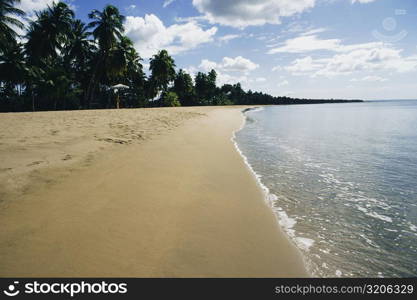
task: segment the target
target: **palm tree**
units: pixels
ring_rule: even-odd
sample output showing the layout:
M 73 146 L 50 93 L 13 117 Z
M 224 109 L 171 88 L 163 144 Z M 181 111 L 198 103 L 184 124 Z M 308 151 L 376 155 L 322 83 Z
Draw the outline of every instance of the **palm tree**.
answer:
M 95 49 L 93 42 L 89 38 L 89 34 L 87 26 L 80 20 L 76 19 L 72 24 L 72 29 L 69 35 L 65 46 L 63 50 L 63 54 L 67 63 L 77 71 L 79 72 L 85 69 L 87 63 L 92 57 L 93 52 Z
M 41 63 L 42 59 L 50 57 L 55 58 L 58 56 L 58 52 L 62 50 L 70 34 L 74 17 L 74 13 L 68 6 L 68 5 L 62 2 L 54 3 L 43 11 L 36 13 L 37 19 L 31 22 L 27 36 L 26 51 L 32 63 L 37 64 Z
M 155 55 L 151 58 L 150 63 L 150 69 L 152 73 L 150 79 L 153 83 L 154 87 L 159 91 L 167 92 L 168 87 L 169 83 L 175 79 L 175 64 L 174 59 L 170 56 L 166 50 L 161 50 Z
M 126 60 L 126 66 L 125 70 L 124 75 L 126 82 L 124 83 L 128 84 L 133 84 L 139 81 L 143 81 L 144 77 L 142 64 L 139 62 L 142 60 L 134 47 L 133 42 L 129 38 L 124 36 L 118 45 L 118 48 L 125 54 Z
M 26 70 L 27 72 L 22 45 L 14 41 L 14 44 L 7 47 L 5 52 L 0 57 L 0 82 L 3 82 L 7 88 L 11 90 L 15 90 L 16 86 L 18 87 L 18 94 L 20 97 L 21 91 L 19 88 L 23 84 L 26 77 Z
M 25 46 L 29 65 L 36 68 L 36 72 L 31 72 L 33 73 L 28 82 L 30 92 L 34 95 L 41 95 L 43 103 L 40 103 L 41 108 L 56 109 L 61 101 L 66 101 L 66 96 L 71 94 L 73 89 L 70 82 L 72 74 L 64 67 L 64 61 L 65 47 L 70 39 L 71 35 L 72 25 L 74 21 L 74 13 L 67 4 L 61 2 L 55 3 L 55 2 L 44 10 L 36 13 L 37 19 L 31 22 L 26 38 L 28 40 Z M 37 76 L 42 71 L 42 78 Z M 60 106 L 65 107 L 65 104 Z
M 12 45 L 18 35 L 15 31 L 11 26 L 14 26 L 18 28 L 23 29 L 25 25 L 20 21 L 12 16 L 24 16 L 25 12 L 15 7 L 15 5 L 20 3 L 20 0 L 1 0 L 0 3 L 0 53 L 4 52 L 8 46 Z
M 64 64 L 67 70 L 71 70 L 72 79 L 75 85 L 80 88 L 82 96 L 80 100 L 80 106 L 84 108 L 86 103 L 82 102 L 84 100 L 86 91 L 89 83 L 91 70 L 91 65 L 96 49 L 95 45 L 92 40 L 89 39 L 90 34 L 86 25 L 82 21 L 77 19 L 72 24 L 72 29 L 63 50 Z
M 191 105 L 195 104 L 194 101 L 194 92 L 195 94 L 193 82 L 191 76 L 187 73 L 184 70 L 180 69 L 176 76 L 175 80 L 174 81 L 174 87 L 173 89 L 178 96 L 180 101 L 182 105 Z
M 98 75 L 101 67 L 107 62 L 109 62 L 109 59 L 112 55 L 113 61 L 116 59 L 121 59 L 120 53 L 111 53 L 117 46 L 118 42 L 122 39 L 124 30 L 123 24 L 125 17 L 121 15 L 118 9 L 112 5 L 107 5 L 102 12 L 94 10 L 89 14 L 89 18 L 94 20 L 88 24 L 88 27 L 93 29 L 92 33 L 99 46 L 94 69 L 93 69 L 91 78 L 86 95 L 86 101 L 88 104 L 91 99 L 94 89 L 98 82 Z
M 25 84 L 27 89 L 27 94 L 30 96 L 31 100 L 31 105 L 32 111 L 35 111 L 36 107 L 35 103 L 36 89 L 38 84 L 42 84 L 44 80 L 45 76 L 45 72 L 40 68 L 33 65 L 29 65 L 26 70 L 26 80 Z
M 140 105 L 144 106 L 146 103 L 146 99 L 144 91 L 145 79 L 145 75 L 143 71 L 143 67 L 141 63 L 141 59 L 138 53 L 134 47 L 133 42 L 129 38 L 124 36 L 120 41 L 117 47 L 124 54 L 125 60 L 125 65 L 122 70 L 119 74 L 116 80 L 118 83 L 122 83 L 129 86 L 129 90 L 124 91 L 125 96 L 123 98 L 125 107 L 136 107 Z

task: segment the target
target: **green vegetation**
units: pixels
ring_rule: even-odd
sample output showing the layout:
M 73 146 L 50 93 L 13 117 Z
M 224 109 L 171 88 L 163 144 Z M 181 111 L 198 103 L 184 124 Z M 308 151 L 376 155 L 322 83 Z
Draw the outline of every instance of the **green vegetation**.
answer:
M 176 93 L 174 92 L 167 92 L 167 93 L 163 95 L 163 102 L 164 106 L 171 107 L 176 107 L 181 106 L 181 104 Z
M 275 97 L 258 92 L 244 91 L 239 83 L 233 85 L 227 84 L 220 87 L 216 85 L 217 73 L 213 69 L 207 74 L 199 72 L 194 79 L 182 69 L 176 72 L 174 60 L 166 50 L 161 50 L 150 59 L 150 76 L 145 76 L 140 56 L 135 49 L 131 40 L 124 35 L 124 18 L 115 6 L 108 5 L 101 11 L 93 10 L 88 16 L 92 22 L 86 24 L 75 18 L 74 12 L 63 2 L 56 3 L 42 11 L 36 12 L 36 16 L 27 28 L 16 18 L 24 16 L 24 12 L 14 7 L 21 0 L 1 0 L 0 5 L 0 111 L 59 110 L 71 109 L 112 108 L 116 106 L 116 95 L 110 87 L 116 84 L 122 84 L 130 87 L 119 92 L 122 107 L 213 105 L 258 104 L 289 104 L 330 102 L 326 100 L 293 99 L 286 97 Z M 13 28 L 26 29 L 26 36 L 20 37 Z

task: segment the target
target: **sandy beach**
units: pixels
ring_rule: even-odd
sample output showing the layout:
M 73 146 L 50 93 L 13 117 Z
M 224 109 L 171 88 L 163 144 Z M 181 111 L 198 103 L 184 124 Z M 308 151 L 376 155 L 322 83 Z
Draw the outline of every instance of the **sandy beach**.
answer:
M 261 189 L 234 146 L 231 137 L 243 124 L 242 107 L 202 107 L 198 108 L 168 108 L 22 113 L 0 114 L 0 276 L 7 277 L 197 277 L 308 277 L 300 255 L 280 229 L 271 210 L 265 203 Z

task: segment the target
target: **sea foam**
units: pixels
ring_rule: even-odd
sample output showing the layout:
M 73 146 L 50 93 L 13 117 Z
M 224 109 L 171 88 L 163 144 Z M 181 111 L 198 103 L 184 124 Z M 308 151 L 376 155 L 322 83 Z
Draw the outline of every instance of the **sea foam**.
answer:
M 252 166 L 249 162 L 247 157 L 242 152 L 236 140 L 236 133 L 243 129 L 245 126 L 248 112 L 258 112 L 263 110 L 262 106 L 254 108 L 246 109 L 242 111 L 245 117 L 239 129 L 233 132 L 231 140 L 235 147 L 237 151 L 243 159 L 244 163 L 251 172 L 256 180 L 257 183 L 260 187 L 263 192 L 266 204 L 270 207 L 274 214 L 276 218 L 278 223 L 283 230 L 287 235 L 292 243 L 296 245 L 297 248 L 304 251 L 308 251 L 310 247 L 314 244 L 314 240 L 302 237 L 297 237 L 293 228 L 297 222 L 294 218 L 290 218 L 284 210 L 280 207 L 274 207 L 274 205 L 278 200 L 277 195 L 271 193 L 269 188 L 261 181 L 262 176 L 255 171 Z M 303 261 L 310 273 L 314 273 L 310 269 L 311 264 L 307 261 L 305 256 L 303 256 Z

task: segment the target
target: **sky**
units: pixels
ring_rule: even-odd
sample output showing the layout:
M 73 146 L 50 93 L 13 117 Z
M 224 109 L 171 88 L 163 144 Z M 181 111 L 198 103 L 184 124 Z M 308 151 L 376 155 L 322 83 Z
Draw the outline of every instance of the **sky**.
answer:
M 218 84 L 240 82 L 245 90 L 261 91 L 276 96 L 286 96 L 308 98 L 381 99 L 417 99 L 417 0 L 177 0 L 65 0 L 76 11 L 76 17 L 88 22 L 88 13 L 93 9 L 102 9 L 108 4 L 116 5 L 125 17 L 125 33 L 132 39 L 146 69 L 149 65 L 149 58 L 161 49 L 167 49 L 174 58 L 178 69 L 184 69 L 193 75 L 200 71 L 206 72 L 214 68 L 218 74 Z M 42 10 L 54 0 L 21 0 L 20 6 L 31 18 L 34 10 Z

